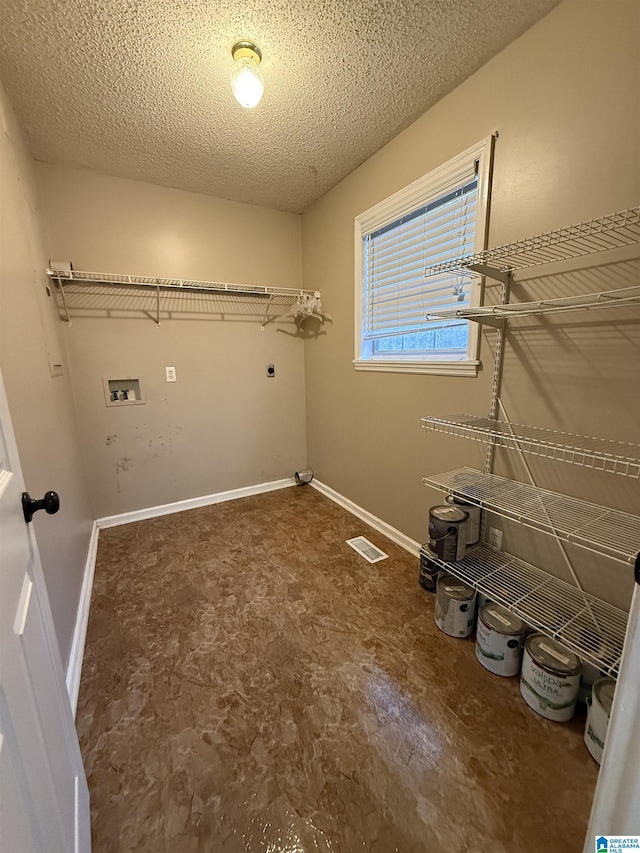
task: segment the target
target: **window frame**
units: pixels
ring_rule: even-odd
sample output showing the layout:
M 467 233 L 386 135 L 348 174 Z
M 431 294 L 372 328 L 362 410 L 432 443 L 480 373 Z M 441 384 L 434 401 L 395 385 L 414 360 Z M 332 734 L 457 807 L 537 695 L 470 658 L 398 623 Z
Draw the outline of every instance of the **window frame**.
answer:
M 478 194 L 476 228 L 474 236 L 474 254 L 485 250 L 488 233 L 489 209 L 494 135 L 482 140 L 356 217 L 354 221 L 355 259 L 355 354 L 353 363 L 357 371 L 412 373 L 426 373 L 444 375 L 476 376 L 478 372 L 480 335 L 477 323 L 469 322 L 466 358 L 425 358 L 423 352 L 416 356 L 406 355 L 383 358 L 373 355 L 372 342 L 361 339 L 364 310 L 363 253 L 363 239 L 372 232 L 416 210 L 446 191 L 454 177 L 471 162 L 478 162 Z M 470 307 L 481 305 L 484 282 L 483 278 L 479 277 L 471 282 Z

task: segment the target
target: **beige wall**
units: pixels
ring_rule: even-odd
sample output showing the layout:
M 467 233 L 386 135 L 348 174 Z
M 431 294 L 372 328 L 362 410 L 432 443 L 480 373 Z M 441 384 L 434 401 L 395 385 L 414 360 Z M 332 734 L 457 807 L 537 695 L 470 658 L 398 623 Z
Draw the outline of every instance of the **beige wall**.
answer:
M 303 215 L 304 286 L 322 290 L 324 304 L 335 320 L 328 336 L 306 343 L 307 430 L 309 461 L 319 479 L 419 541 L 427 539 L 427 508 L 443 498 L 420 484 L 422 476 L 464 465 L 483 466 L 484 445 L 421 431 L 419 417 L 465 412 L 487 415 L 490 400 L 493 334 L 484 335 L 481 354 L 483 369 L 477 379 L 355 372 L 351 362 L 354 356 L 353 305 L 353 217 L 497 129 L 490 244 L 497 245 L 638 204 L 640 196 L 638 165 L 639 114 L 637 101 L 639 10 L 637 2 L 570 1 L 561 5 L 332 190 Z M 512 421 L 640 443 L 640 307 L 609 315 L 575 315 L 566 327 L 546 319 L 512 327 L 506 359 L 504 396 Z M 531 467 L 540 485 L 640 513 L 637 482 L 594 474 L 566 464 L 548 465 L 532 458 Z M 622 264 L 582 274 L 570 273 L 514 289 L 515 298 L 537 298 L 638 284 L 638 265 Z M 631 570 L 608 563 L 605 570 L 580 552 L 575 561 L 588 588 L 624 604 L 631 588 Z M 565 574 L 555 546 L 540 535 L 525 548 L 530 559 Z M 514 460 L 498 459 L 498 468 L 525 476 Z M 505 546 L 517 551 L 519 532 L 505 530 Z
M 148 507 L 286 477 L 306 464 L 304 393 L 304 348 L 291 323 L 259 327 L 263 304 L 249 316 L 241 314 L 238 301 L 197 300 L 186 295 L 162 300 L 173 314 L 157 327 L 144 309 L 154 312 L 154 305 L 129 296 L 106 301 L 94 291 L 78 300 L 72 327 L 63 326 L 71 360 L 76 405 L 92 506 L 97 517 Z M 300 216 L 112 177 L 85 170 L 38 164 L 36 173 L 44 209 L 49 257 L 72 261 L 76 269 L 301 288 Z M 147 404 L 125 408 L 107 408 L 101 378 L 139 377 Z M 176 366 L 178 381 L 170 384 L 165 381 L 165 366 Z M 276 378 L 266 379 L 266 364 L 276 365 Z
M 353 369 L 353 217 L 493 131 L 498 130 L 490 244 L 497 244 L 638 203 L 637 140 L 637 3 L 570 1 L 559 7 L 319 201 L 303 216 L 301 269 L 300 217 L 76 169 L 38 164 L 35 171 L 46 224 L 46 254 L 40 249 L 29 161 L 14 124 L 2 140 L 3 270 L 2 362 L 29 487 L 37 494 L 52 486 L 61 492 L 64 507 L 58 519 L 36 518 L 63 656 L 69 647 L 90 518 L 140 508 L 283 477 L 306 464 L 305 413 L 309 460 L 318 478 L 414 538 L 426 539 L 428 507 L 442 498 L 419 483 L 423 475 L 467 464 L 482 466 L 484 446 L 421 432 L 418 419 L 425 414 L 487 413 L 491 381 L 493 334 L 482 335 L 483 369 L 477 379 L 361 373 Z M 510 331 L 504 398 L 514 421 L 638 442 L 640 327 L 637 308 L 608 317 L 577 317 L 563 326 L 545 319 Z M 303 344 L 287 326 L 261 328 L 257 318 L 199 308 L 187 316 L 179 309 L 157 329 L 140 301 L 81 297 L 70 329 L 58 322 L 38 273 L 47 257 L 72 260 L 75 268 L 297 286 L 320 290 L 334 321 L 327 334 Z M 532 459 L 532 469 L 540 485 L 640 513 L 637 483 Z M 573 272 L 516 288 L 515 297 L 594 290 L 637 282 L 637 268 L 623 263 L 576 276 Z M 631 574 L 624 568 L 606 567 L 580 553 L 572 555 L 589 588 L 622 604 L 628 595 Z M 148 402 L 142 407 L 106 408 L 101 377 L 139 376 Z M 540 537 L 523 543 L 529 557 L 564 573 L 555 546 Z M 70 367 L 92 513 L 79 474 L 69 399 Z M 70 356 L 64 378 L 49 378 L 46 350 L 60 350 L 60 329 Z M 498 458 L 498 470 L 524 476 L 518 461 Z M 505 546 L 517 551 L 523 536 L 505 526 Z M 176 365 L 179 382 L 166 384 L 164 366 Z M 265 379 L 265 364 L 276 363 L 277 379 Z
M 61 501 L 60 512 L 53 517 L 38 512 L 33 521 L 40 552 L 62 658 L 65 666 L 69 655 L 91 528 L 91 513 L 80 465 L 67 359 L 61 339 L 59 323 L 53 300 L 46 295 L 46 257 L 43 250 L 33 174 L 33 163 L 4 89 L 0 84 L 0 111 L 2 115 L 0 148 L 0 360 L 27 489 L 35 497 L 41 497 L 49 488 L 58 491 Z M 61 374 L 52 378 L 48 356 L 63 363 Z

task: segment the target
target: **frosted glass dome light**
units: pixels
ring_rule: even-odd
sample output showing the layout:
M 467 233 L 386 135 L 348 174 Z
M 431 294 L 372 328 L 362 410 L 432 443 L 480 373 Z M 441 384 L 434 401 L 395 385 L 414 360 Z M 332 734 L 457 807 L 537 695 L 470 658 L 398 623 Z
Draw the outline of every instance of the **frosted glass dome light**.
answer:
M 231 73 L 231 85 L 234 96 L 240 105 L 246 108 L 253 108 L 258 104 L 262 97 L 264 90 L 264 85 L 259 66 L 262 56 L 258 47 L 251 42 L 241 41 L 234 45 L 231 52 L 234 59 L 234 64 Z

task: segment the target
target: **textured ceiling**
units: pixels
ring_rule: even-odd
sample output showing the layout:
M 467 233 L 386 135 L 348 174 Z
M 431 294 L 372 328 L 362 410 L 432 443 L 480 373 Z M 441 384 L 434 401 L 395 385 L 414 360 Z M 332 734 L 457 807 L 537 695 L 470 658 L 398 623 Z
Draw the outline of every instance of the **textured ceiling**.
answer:
M 299 213 L 557 4 L 558 0 L 54 0 L 0 0 L 0 72 L 37 159 L 85 166 L 113 174 Z M 237 106 L 230 89 L 231 46 L 242 37 L 254 40 L 262 48 L 265 95 L 254 111 Z

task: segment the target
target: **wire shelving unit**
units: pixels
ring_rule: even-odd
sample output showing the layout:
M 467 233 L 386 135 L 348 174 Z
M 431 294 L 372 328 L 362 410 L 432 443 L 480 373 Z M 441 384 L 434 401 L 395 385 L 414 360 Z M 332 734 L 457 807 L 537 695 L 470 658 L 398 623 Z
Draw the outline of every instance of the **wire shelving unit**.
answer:
M 640 446 L 605 439 L 576 435 L 558 431 L 503 422 L 495 419 L 478 417 L 462 414 L 444 418 L 428 416 L 421 419 L 422 427 L 427 430 L 483 442 L 490 441 L 496 446 L 598 470 L 634 478 L 640 478 Z
M 428 319 L 464 319 L 496 326 L 504 320 L 581 310 L 592 310 L 610 308 L 635 303 L 640 305 L 640 286 L 630 287 L 581 295 L 530 302 L 516 303 L 460 309 L 448 309 L 426 315 Z
M 174 278 L 164 278 L 123 274 L 70 270 L 47 269 L 47 275 L 60 294 L 65 321 L 71 323 L 71 310 L 67 296 L 84 288 L 98 288 L 117 295 L 133 290 L 154 296 L 156 301 L 156 323 L 160 322 L 160 294 L 209 294 L 214 297 L 224 297 L 228 300 L 241 300 L 259 302 L 264 313 L 263 324 L 278 316 L 284 316 L 297 301 L 320 306 L 320 292 L 296 288 L 287 288 Z
M 431 314 L 427 319 L 468 319 L 497 327 L 489 417 L 465 415 L 421 418 L 425 430 L 488 443 L 484 472 L 464 468 L 423 478 L 424 483 L 450 492 L 475 505 L 555 537 L 575 585 L 566 582 L 518 558 L 495 549 L 483 542 L 468 551 L 463 560 L 446 564 L 423 550 L 427 557 L 521 617 L 528 624 L 555 638 L 603 671 L 617 675 L 626 629 L 627 613 L 584 592 L 563 545 L 567 541 L 605 557 L 635 565 L 635 580 L 640 583 L 640 517 L 538 488 L 524 456 L 533 455 L 640 480 L 640 446 L 615 441 L 510 423 L 500 400 L 505 340 L 505 321 L 520 317 L 578 310 L 588 310 L 640 303 L 640 286 L 524 303 L 509 303 L 513 272 L 640 243 L 640 206 L 424 269 L 427 276 L 453 272 L 464 275 L 484 275 L 501 283 L 498 305 L 453 309 Z M 528 485 L 491 474 L 495 447 L 518 451 L 529 479 Z
M 425 271 L 425 277 L 446 272 L 476 272 L 491 276 L 493 271 L 504 273 L 578 257 L 585 256 L 640 242 L 640 207 L 634 207 L 623 211 L 556 230 L 509 244 L 427 267 Z
M 505 518 L 517 521 L 527 526 L 556 536 L 592 552 L 635 566 L 640 562 L 640 517 L 488 473 L 462 467 L 452 471 L 423 478 L 423 483 L 453 494 L 468 502 Z
M 463 560 L 451 563 L 443 562 L 429 552 L 422 552 L 444 570 L 455 575 L 496 602 L 506 607 L 533 628 L 554 638 L 602 671 L 613 675 L 617 674 L 624 641 L 627 619 L 625 612 L 511 555 L 481 543 L 468 551 Z

